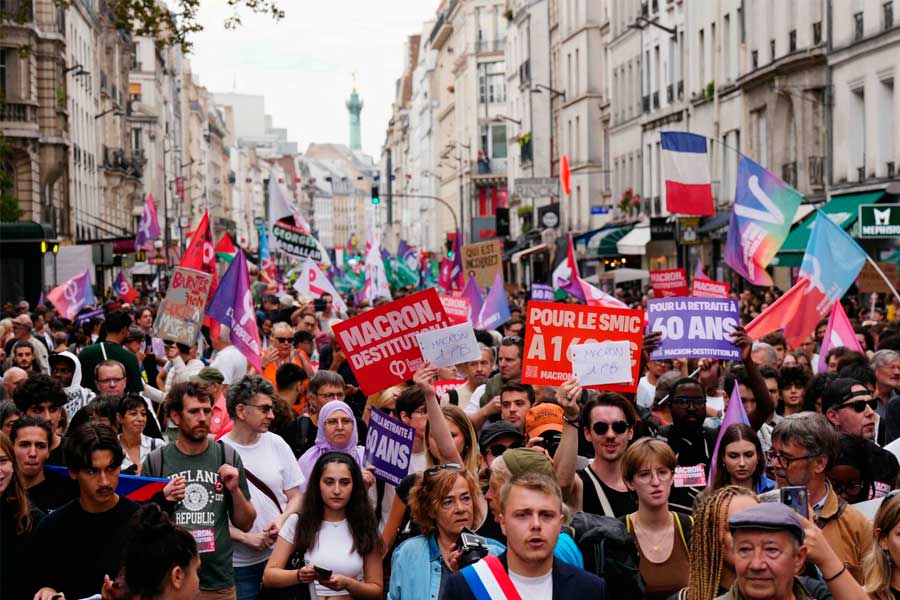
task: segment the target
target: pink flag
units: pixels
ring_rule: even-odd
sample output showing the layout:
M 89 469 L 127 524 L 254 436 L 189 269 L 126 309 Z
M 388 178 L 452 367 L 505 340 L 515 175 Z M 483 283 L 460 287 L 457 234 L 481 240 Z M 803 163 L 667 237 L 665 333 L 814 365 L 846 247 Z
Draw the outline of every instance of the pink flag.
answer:
M 731 425 L 737 423 L 750 424 L 741 399 L 738 383 L 736 381 L 728 403 L 719 431 L 710 466 L 709 482 L 713 481 L 715 477 L 716 466 L 721 440 L 727 428 Z
M 135 240 L 135 251 L 137 251 L 148 241 L 158 239 L 160 235 L 160 230 L 155 203 L 152 194 L 148 194 L 142 213 L 137 234 Z
M 826 357 L 829 350 L 836 347 L 846 347 L 864 354 L 864 352 L 840 302 L 835 301 L 821 345 L 817 373 L 827 373 Z
M 577 281 L 584 293 L 586 304 L 597 306 L 611 306 L 623 308 L 628 308 L 628 305 L 602 290 L 590 284 L 579 277 Z
M 73 277 L 49 292 L 47 298 L 59 312 L 69 319 L 73 319 L 83 307 L 95 301 L 89 271 L 87 270 L 81 274 Z
M 318 265 L 308 258 L 303 261 L 304 269 L 300 276 L 294 284 L 294 289 L 302 295 L 318 298 L 327 293 L 332 296 L 333 304 L 340 312 L 347 313 L 348 307 L 325 273 L 320 269 Z

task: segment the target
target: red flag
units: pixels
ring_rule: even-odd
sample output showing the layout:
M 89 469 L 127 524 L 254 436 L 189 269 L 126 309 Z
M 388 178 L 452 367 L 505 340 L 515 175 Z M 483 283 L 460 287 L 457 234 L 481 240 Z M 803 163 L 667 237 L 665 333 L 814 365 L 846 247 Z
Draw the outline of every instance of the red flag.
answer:
M 823 299 L 823 295 L 813 286 L 809 286 L 809 281 L 802 277 L 796 284 L 758 316 L 746 327 L 746 331 L 751 339 L 757 340 L 774 331 L 783 330 L 789 346 L 794 349 L 807 338 L 810 332 L 814 331 L 820 317 L 818 312 L 804 307 L 813 306 Z M 806 296 L 815 294 L 817 298 L 808 300 Z
M 571 172 L 567 155 L 562 155 L 560 161 L 560 179 L 564 193 L 571 196 Z
M 137 292 L 126 279 L 124 272 L 120 271 L 113 285 L 113 288 L 118 298 L 127 303 L 133 303 L 139 294 Z
M 182 256 L 179 266 L 198 270 L 211 274 L 212 278 L 210 289 L 210 298 L 214 294 L 218 281 L 215 250 L 212 241 L 212 236 L 210 228 L 208 211 L 205 210 L 200 222 L 193 232 L 190 243 Z M 219 334 L 218 325 L 208 316 L 204 323 L 212 329 L 211 334 L 215 339 Z

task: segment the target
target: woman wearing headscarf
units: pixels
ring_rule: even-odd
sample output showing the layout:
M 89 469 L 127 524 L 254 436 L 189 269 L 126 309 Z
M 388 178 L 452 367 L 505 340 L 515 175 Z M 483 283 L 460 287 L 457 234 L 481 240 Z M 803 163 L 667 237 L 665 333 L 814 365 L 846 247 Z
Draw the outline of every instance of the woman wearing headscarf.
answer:
M 338 400 L 332 400 L 323 406 L 319 414 L 319 425 L 314 445 L 303 454 L 298 461 L 302 476 L 300 487 L 302 493 L 306 493 L 307 483 L 315 465 L 319 458 L 328 452 L 337 451 L 351 455 L 363 471 L 363 479 L 368 489 L 375 481 L 371 466 L 367 469 L 363 462 L 364 447 L 358 444 L 358 434 L 352 409 L 345 402 Z

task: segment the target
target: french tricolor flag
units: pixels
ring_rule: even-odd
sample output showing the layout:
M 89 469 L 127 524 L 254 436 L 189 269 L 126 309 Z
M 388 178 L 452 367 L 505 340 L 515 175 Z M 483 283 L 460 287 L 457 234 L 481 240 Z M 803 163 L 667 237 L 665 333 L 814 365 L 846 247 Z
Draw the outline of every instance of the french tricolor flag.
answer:
M 707 150 L 707 140 L 705 136 L 690 133 L 670 131 L 660 133 L 662 170 L 665 179 L 666 199 L 666 208 L 671 213 L 701 216 L 711 216 L 715 214 Z

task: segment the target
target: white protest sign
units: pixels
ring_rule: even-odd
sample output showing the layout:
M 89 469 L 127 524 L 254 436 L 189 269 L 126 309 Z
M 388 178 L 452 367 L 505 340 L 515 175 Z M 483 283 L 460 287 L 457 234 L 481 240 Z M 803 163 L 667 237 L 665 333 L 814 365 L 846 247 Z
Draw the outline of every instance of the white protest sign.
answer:
M 631 357 L 631 351 L 629 341 L 609 341 L 572 345 L 571 349 L 573 373 L 578 379 L 580 385 L 585 386 L 632 382 Z
M 480 359 L 481 354 L 472 324 L 468 322 L 445 328 L 423 332 L 416 336 L 424 359 L 430 361 L 432 366 L 440 368 Z

